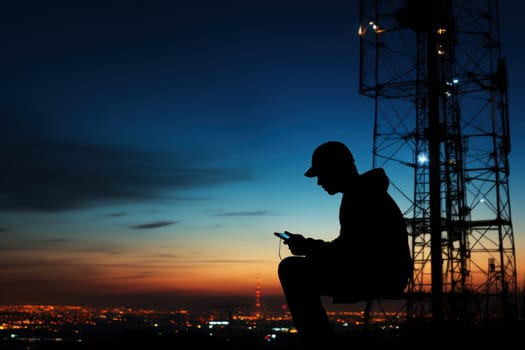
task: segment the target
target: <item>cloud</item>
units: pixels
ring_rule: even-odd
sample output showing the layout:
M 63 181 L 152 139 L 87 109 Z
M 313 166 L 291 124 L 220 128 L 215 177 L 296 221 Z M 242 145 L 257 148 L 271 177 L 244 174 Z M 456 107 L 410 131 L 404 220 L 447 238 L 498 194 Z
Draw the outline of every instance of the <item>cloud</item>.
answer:
M 143 224 L 142 224 L 131 226 L 131 228 L 136 229 L 147 229 L 158 228 L 172 225 L 177 223 L 179 221 L 157 221 L 159 222 L 154 222 Z
M 159 154 L 140 150 L 54 140 L 42 140 L 42 141 L 2 147 L 0 154 L 4 163 L 3 170 L 0 174 L 0 210 L 56 212 L 126 202 L 178 199 L 188 196 L 177 196 L 177 191 L 182 191 L 249 179 L 249 174 L 240 171 L 202 167 L 199 159 L 188 150 L 178 155 Z M 171 198 L 164 195 L 169 191 Z
M 45 239 L 36 239 L 32 237 L 16 236 L 18 237 L 9 237 L 0 243 L 0 252 L 20 254 L 28 253 L 32 256 L 40 252 L 46 252 L 52 255 L 56 253 L 66 251 L 76 253 L 101 253 L 113 255 L 118 255 L 126 252 L 123 248 L 122 244 L 113 244 L 106 241 L 100 242 L 82 241 L 59 237 L 52 237 Z M 1 259 L 7 254 L 0 254 L 0 266 L 3 266 Z
M 215 260 L 204 260 L 196 263 L 213 264 L 248 264 L 265 262 L 266 261 L 255 259 L 220 259 Z
M 126 214 L 126 212 L 113 212 L 115 213 L 110 213 L 101 215 L 101 216 L 108 217 L 118 217 L 125 216 Z
M 257 210 L 255 211 L 245 211 L 233 212 L 229 212 L 218 214 L 216 215 L 219 216 L 259 216 L 272 215 L 271 212 L 264 210 Z

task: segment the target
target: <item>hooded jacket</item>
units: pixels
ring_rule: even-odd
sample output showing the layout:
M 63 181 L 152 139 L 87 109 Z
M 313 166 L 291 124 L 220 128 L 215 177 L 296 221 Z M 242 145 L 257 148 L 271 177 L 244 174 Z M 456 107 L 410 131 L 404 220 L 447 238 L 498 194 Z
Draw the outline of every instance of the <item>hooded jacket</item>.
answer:
M 357 179 L 352 180 L 342 197 L 339 212 L 340 232 L 337 238 L 330 242 L 309 238 L 307 256 L 318 263 L 322 264 L 327 273 L 335 273 L 342 278 L 342 285 L 347 285 L 344 279 L 346 275 L 354 281 L 358 281 L 374 290 L 386 288 L 403 291 L 412 274 L 413 266 L 410 254 L 407 228 L 402 212 L 388 192 L 389 179 L 382 168 L 376 168 L 359 175 Z

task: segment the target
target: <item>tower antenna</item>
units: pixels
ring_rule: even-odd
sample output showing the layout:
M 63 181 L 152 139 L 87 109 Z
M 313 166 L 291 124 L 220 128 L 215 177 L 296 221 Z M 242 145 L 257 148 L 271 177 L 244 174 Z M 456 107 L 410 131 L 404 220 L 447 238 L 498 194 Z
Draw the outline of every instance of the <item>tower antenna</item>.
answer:
M 258 319 L 262 317 L 261 306 L 261 294 L 260 279 L 260 275 L 261 274 L 257 273 L 256 278 L 256 282 L 255 301 L 255 310 L 256 316 Z
M 391 183 L 406 218 L 414 267 L 413 278 L 409 285 L 408 316 L 422 319 L 430 313 L 434 322 L 450 319 L 476 322 L 498 318 L 511 319 L 518 316 L 518 296 L 515 247 L 510 207 L 509 160 L 510 147 L 506 63 L 501 51 L 498 1 L 440 0 L 419 1 L 415 0 L 374 1 L 360 0 L 360 66 L 359 93 L 374 100 L 373 167 L 383 167 L 391 176 Z

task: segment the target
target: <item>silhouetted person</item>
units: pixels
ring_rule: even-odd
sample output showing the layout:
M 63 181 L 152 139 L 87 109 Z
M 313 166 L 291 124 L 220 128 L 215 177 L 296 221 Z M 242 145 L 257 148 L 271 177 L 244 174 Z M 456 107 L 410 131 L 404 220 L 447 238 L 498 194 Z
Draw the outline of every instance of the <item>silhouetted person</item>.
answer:
M 291 237 L 285 241 L 293 255 L 285 258 L 279 263 L 278 274 L 295 327 L 307 348 L 320 348 L 335 344 L 335 334 L 322 303 L 321 296 L 344 297 L 357 301 L 364 300 L 375 295 L 401 294 L 406 286 L 412 273 L 412 266 L 408 242 L 408 234 L 403 216 L 397 204 L 387 192 L 389 180 L 382 168 L 373 169 L 362 174 L 358 173 L 352 153 L 342 142 L 330 141 L 319 146 L 313 153 L 311 166 L 304 175 L 308 177 L 317 177 L 317 183 L 330 195 L 342 193 L 339 215 L 340 231 L 338 237 L 331 241 L 307 238 L 300 234 L 291 233 Z

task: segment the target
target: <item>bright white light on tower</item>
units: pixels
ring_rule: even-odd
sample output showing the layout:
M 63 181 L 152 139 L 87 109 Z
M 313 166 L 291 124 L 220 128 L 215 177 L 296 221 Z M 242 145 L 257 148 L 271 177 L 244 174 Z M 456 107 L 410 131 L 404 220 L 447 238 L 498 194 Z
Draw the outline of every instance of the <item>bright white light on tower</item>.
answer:
M 417 162 L 421 165 L 423 165 L 429 162 L 429 160 L 426 154 L 424 153 L 420 153 L 417 157 Z

